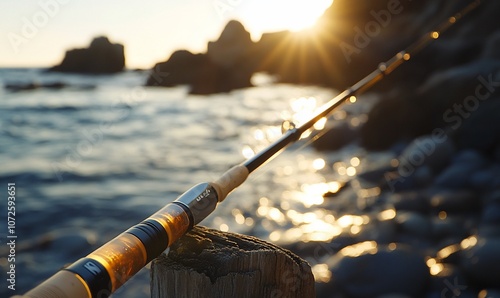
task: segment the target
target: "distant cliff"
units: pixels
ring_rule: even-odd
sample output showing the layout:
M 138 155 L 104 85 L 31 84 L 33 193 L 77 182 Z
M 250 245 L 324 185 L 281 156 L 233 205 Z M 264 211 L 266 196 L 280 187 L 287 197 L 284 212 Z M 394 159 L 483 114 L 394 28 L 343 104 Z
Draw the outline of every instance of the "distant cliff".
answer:
M 60 64 L 49 69 L 49 71 L 79 73 L 106 74 L 120 72 L 124 69 L 125 65 L 124 46 L 120 44 L 114 44 L 109 41 L 107 37 L 98 37 L 93 40 L 88 48 L 72 49 L 67 51 L 63 60 Z

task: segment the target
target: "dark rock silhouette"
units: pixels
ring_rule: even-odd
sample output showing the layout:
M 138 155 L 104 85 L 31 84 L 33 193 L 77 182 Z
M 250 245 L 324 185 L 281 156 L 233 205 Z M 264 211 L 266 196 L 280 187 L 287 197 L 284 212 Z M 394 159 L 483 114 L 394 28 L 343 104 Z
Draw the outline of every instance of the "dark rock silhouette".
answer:
M 498 51 L 500 23 L 496 22 L 495 12 L 500 11 L 500 2 L 483 2 L 479 8 L 470 14 L 422 51 L 375 86 L 375 90 L 383 93 L 389 91 L 373 109 L 361 131 L 362 145 L 369 149 L 376 150 L 386 149 L 401 140 L 410 140 L 418 136 L 431 133 L 436 128 L 452 126 L 450 137 L 460 136 L 460 147 L 477 147 L 472 144 L 465 144 L 461 130 L 473 126 L 466 123 L 479 118 L 486 109 L 476 109 L 476 104 L 482 104 L 484 100 L 467 98 L 475 94 L 480 85 L 487 85 L 480 91 L 487 94 L 486 102 L 498 100 L 498 76 L 494 75 L 500 70 Z M 317 79 L 302 71 L 299 64 L 294 66 L 304 78 L 284 76 L 272 69 L 265 69 L 290 83 L 309 83 L 308 80 L 342 90 L 350 86 L 377 67 L 378 63 L 387 60 L 400 50 L 406 48 L 421 36 L 434 29 L 472 1 L 375 1 L 359 0 L 354 1 L 336 0 L 318 23 L 323 32 L 314 46 L 313 41 L 305 46 L 314 57 L 320 55 L 321 47 L 326 54 L 322 65 L 329 65 L 328 69 L 313 69 L 322 75 Z M 468 105 L 462 115 L 458 114 L 455 107 Z M 478 115 L 469 119 L 469 107 Z M 491 146 L 483 150 L 492 150 L 494 141 L 488 133 Z M 487 137 L 483 126 L 483 133 L 478 133 L 477 138 Z M 303 63 L 307 68 L 315 64 Z M 331 141 L 332 149 L 336 148 L 335 142 Z M 290 57 L 289 61 L 300 61 Z M 450 108 L 455 112 L 450 115 Z M 308 57 L 308 61 L 315 60 Z
M 360 255 L 354 257 L 340 253 L 329 257 L 326 262 L 330 268 L 334 277 L 327 287 L 318 291 L 318 297 L 338 297 L 330 295 L 333 293 L 342 293 L 354 298 L 367 297 L 381 297 L 393 293 L 397 293 L 403 297 L 422 297 L 429 281 L 428 272 L 428 268 L 425 264 L 425 260 L 419 252 L 409 247 L 402 246 L 395 250 L 391 250 L 381 245 L 376 249 L 365 248 L 365 252 L 360 247 L 366 246 L 367 242 L 355 244 L 344 249 L 345 251 L 350 248 L 358 249 Z M 384 268 L 384 274 L 378 274 L 381 268 Z
M 121 72 L 125 68 L 124 46 L 120 44 L 114 44 L 109 41 L 107 37 L 98 37 L 93 40 L 88 48 L 76 49 L 69 50 L 67 51 L 63 60 L 60 64 L 49 69 L 49 71 L 79 73 L 106 74 Z
M 253 73 L 250 58 L 254 44 L 250 38 L 249 32 L 244 28 L 242 24 L 236 21 L 231 21 L 226 26 L 218 40 L 214 42 L 209 42 L 207 53 L 199 54 L 194 54 L 185 50 L 174 52 L 166 62 L 158 63 L 154 68 L 153 72 L 148 79 L 146 85 L 151 86 L 172 86 L 186 84 L 191 86 L 190 92 L 194 94 L 206 94 L 230 91 L 234 89 L 247 87 L 251 86 L 250 79 Z
M 44 88 L 48 89 L 57 90 L 67 87 L 66 83 L 61 82 L 57 82 L 43 83 L 44 84 L 38 83 L 33 82 L 31 83 L 9 83 L 5 84 L 4 88 L 9 91 L 11 92 L 28 91 L 35 90 L 40 88 Z
M 182 84 L 191 85 L 191 93 L 208 93 L 223 92 L 250 86 L 250 76 L 256 72 L 266 72 L 277 77 L 280 82 L 300 84 L 315 84 L 342 90 L 352 85 L 376 68 L 380 62 L 387 60 L 400 50 L 406 48 L 471 2 L 466 0 L 453 1 L 437 0 L 430 1 L 364 0 L 335 0 L 319 20 L 315 29 L 309 32 L 277 32 L 263 34 L 258 42 L 253 43 L 248 33 L 240 23 L 231 20 L 217 41 L 208 43 L 208 52 L 195 55 L 185 51 L 174 53 L 168 61 L 156 65 L 147 85 L 171 86 Z M 480 82 L 477 76 L 481 76 L 486 80 L 500 69 L 498 54 L 500 25 L 496 15 L 500 8 L 500 1 L 482 1 L 481 6 L 446 32 L 385 79 L 375 86 L 375 91 L 382 93 L 381 100 L 373 109 L 359 133 L 362 145 L 371 150 L 385 149 L 402 140 L 409 141 L 418 136 L 431 133 L 434 128 L 452 126 L 457 121 L 447 121 L 444 115 L 449 109 L 461 104 L 467 96 L 472 95 Z M 498 84 L 495 76 L 489 88 L 488 100 L 498 99 Z M 321 149 L 338 149 L 339 143 L 324 138 Z M 460 135 L 459 128 L 453 128 L 453 135 Z M 468 117 L 462 117 L 465 124 Z M 483 113 L 484 109 L 479 109 L 478 113 Z
M 348 87 L 375 68 L 380 62 L 387 59 L 447 18 L 468 1 L 380 1 L 358 0 L 354 1 L 336 0 L 320 19 L 315 30 L 308 32 L 279 32 L 263 34 L 258 42 L 252 44 L 249 34 L 239 22 L 233 21 L 229 22 L 217 42 L 209 42 L 207 55 L 214 65 L 203 64 L 209 76 L 182 82 L 193 85 L 193 81 L 207 80 L 205 86 L 214 85 L 214 88 L 201 88 L 214 93 L 251 85 L 247 79 L 254 72 L 263 71 L 277 76 L 281 82 L 304 84 L 315 84 L 342 89 Z M 499 8 L 497 3 L 485 3 L 480 16 L 477 14 L 458 29 L 451 30 L 444 41 L 439 40 L 408 65 L 405 71 L 399 71 L 391 83 L 412 81 L 414 85 L 423 82 L 426 74 L 438 69 L 442 69 L 473 60 L 479 55 L 484 40 L 500 26 L 492 21 L 492 12 Z M 154 68 L 156 72 L 164 71 L 175 77 L 178 70 L 167 66 L 169 61 L 159 64 Z M 166 78 L 160 81 L 149 78 L 148 85 L 171 86 L 176 79 Z M 193 69 L 193 78 L 200 74 L 198 70 Z M 237 82 L 232 82 L 233 76 L 238 76 Z M 188 74 L 189 70 L 184 70 L 184 74 Z

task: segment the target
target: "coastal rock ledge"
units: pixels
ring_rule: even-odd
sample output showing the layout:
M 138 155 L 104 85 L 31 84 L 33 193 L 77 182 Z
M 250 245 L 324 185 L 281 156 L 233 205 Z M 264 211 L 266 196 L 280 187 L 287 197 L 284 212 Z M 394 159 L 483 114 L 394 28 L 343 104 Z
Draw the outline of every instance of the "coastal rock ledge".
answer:
M 250 34 L 239 21 L 230 21 L 226 26 L 217 41 L 211 42 L 208 44 L 206 53 L 194 54 L 186 50 L 180 50 L 173 53 L 167 61 L 156 64 L 146 84 L 148 86 L 159 86 L 170 87 L 178 85 L 187 85 L 191 86 L 190 93 L 195 94 L 207 94 L 223 92 L 227 92 L 235 89 L 248 87 L 252 86 L 250 80 L 253 73 L 254 69 L 251 57 L 255 44 L 251 39 Z
M 63 60 L 60 64 L 49 69 L 49 71 L 73 73 L 98 74 L 109 74 L 123 71 L 125 65 L 124 46 L 121 44 L 114 44 L 109 41 L 107 37 L 101 36 L 93 39 L 88 48 L 71 49 L 67 51 Z

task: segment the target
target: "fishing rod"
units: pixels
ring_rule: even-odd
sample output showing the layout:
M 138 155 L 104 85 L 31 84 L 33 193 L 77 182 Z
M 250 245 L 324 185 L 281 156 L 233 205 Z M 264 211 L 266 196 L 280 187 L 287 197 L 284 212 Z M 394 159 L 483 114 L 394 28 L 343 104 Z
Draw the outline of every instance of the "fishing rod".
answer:
M 481 4 L 481 0 L 476 0 L 437 27 L 436 31 L 431 31 L 405 50 L 398 53 L 386 62 L 379 64 L 378 68 L 354 85 L 338 95 L 329 102 L 312 118 L 300 126 L 291 125 L 282 137 L 251 158 L 227 171 L 218 180 L 198 184 L 145 220 L 122 233 L 93 252 L 60 271 L 27 293 L 22 297 L 43 298 L 94 298 L 108 297 L 147 264 L 158 256 L 183 235 L 214 211 L 218 203 L 224 201 L 228 194 L 244 182 L 250 174 L 270 160 L 291 144 L 299 140 L 303 133 L 312 128 L 316 122 L 330 114 L 335 108 L 371 87 L 434 40 L 460 19 Z

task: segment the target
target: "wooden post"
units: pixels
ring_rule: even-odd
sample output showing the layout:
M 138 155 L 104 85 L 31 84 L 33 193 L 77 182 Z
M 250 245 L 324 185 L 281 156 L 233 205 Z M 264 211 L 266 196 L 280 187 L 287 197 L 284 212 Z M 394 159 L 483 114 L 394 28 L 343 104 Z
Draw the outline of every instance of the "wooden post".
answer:
M 315 284 L 311 269 L 307 262 L 288 251 L 279 247 L 253 237 L 231 233 L 226 233 L 202 227 L 195 227 L 192 231 L 181 238 L 172 246 L 168 255 L 163 254 L 152 262 L 151 275 L 151 298 L 180 297 L 215 297 L 219 298 L 230 297 L 315 297 Z

